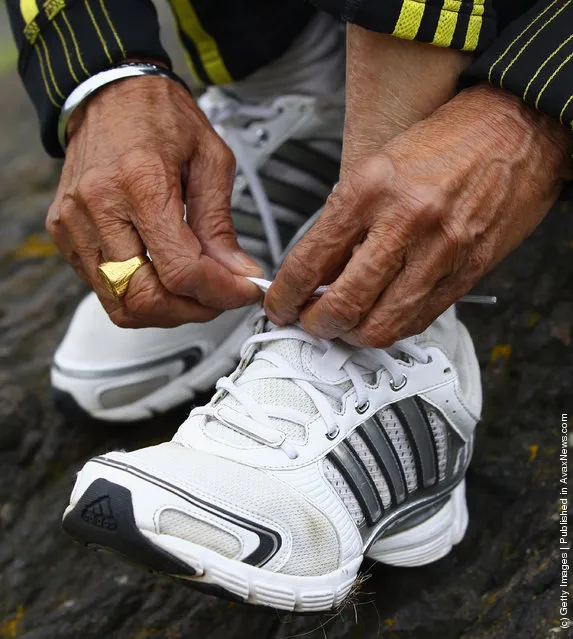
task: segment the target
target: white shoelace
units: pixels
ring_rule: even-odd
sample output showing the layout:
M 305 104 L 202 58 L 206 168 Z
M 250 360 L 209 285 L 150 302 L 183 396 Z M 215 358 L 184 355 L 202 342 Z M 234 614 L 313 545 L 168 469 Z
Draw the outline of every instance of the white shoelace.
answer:
M 296 459 L 298 453 L 293 445 L 286 441 L 286 435 L 271 421 L 273 417 L 293 422 L 303 426 L 308 422 L 309 415 L 294 408 L 259 404 L 241 387 L 254 380 L 281 379 L 292 381 L 307 394 L 326 423 L 326 435 L 331 439 L 337 436 L 339 431 L 333 406 L 326 396 L 337 397 L 335 388 L 330 392 L 329 385 L 294 367 L 283 357 L 275 352 L 262 349 L 254 354 L 253 361 L 266 361 L 273 366 L 253 369 L 248 367 L 236 380 L 224 376 L 217 382 L 216 389 L 225 391 L 237 401 L 238 409 L 218 403 L 194 409 L 190 415 L 203 415 L 210 419 L 214 419 L 262 444 L 281 449 L 292 459 Z M 326 340 L 312 337 L 298 325 L 286 327 L 254 335 L 246 340 L 241 349 L 241 356 L 244 357 L 248 349 L 273 341 L 284 340 L 297 340 L 311 345 L 322 356 L 321 365 L 330 371 L 344 371 L 356 394 L 355 407 L 360 414 L 368 410 L 366 375 L 385 370 L 390 376 L 390 386 L 397 391 L 407 382 L 402 367 L 397 361 L 401 355 L 421 363 L 428 363 L 430 359 L 426 351 L 414 343 L 412 338 L 401 340 L 388 349 L 362 348 L 353 347 L 339 340 Z M 265 316 L 262 309 L 253 319 L 257 320 Z
M 273 266 L 277 269 L 280 264 L 284 249 L 270 203 L 256 168 L 253 164 L 245 147 L 245 143 L 241 135 L 242 128 L 241 123 L 251 120 L 262 122 L 276 118 L 281 112 L 280 106 L 272 105 L 268 106 L 243 103 L 227 95 L 224 101 L 215 103 L 211 102 L 203 102 L 202 107 L 213 125 L 221 125 L 225 127 L 225 138 L 235 157 L 239 171 L 243 174 L 260 215 L 263 227 L 268 243 Z

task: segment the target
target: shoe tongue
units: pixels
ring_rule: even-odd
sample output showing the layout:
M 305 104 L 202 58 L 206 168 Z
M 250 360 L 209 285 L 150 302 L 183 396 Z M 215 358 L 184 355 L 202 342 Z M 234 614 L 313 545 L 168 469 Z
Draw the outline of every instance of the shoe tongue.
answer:
M 310 418 L 318 411 L 307 393 L 291 380 L 278 378 L 265 378 L 242 383 L 238 380 L 241 391 L 248 393 L 255 402 L 279 407 L 292 408 L 307 414 Z M 303 353 L 312 347 L 306 343 L 296 339 L 281 339 L 263 344 L 260 350 L 273 352 L 281 356 L 291 366 L 297 370 L 306 372 L 303 363 Z M 211 419 L 205 426 L 206 431 L 229 444 L 244 447 L 255 447 L 260 446 L 250 438 L 237 432 L 224 424 Z M 303 442 L 306 434 L 304 426 L 285 419 L 271 417 L 270 421 L 290 439 L 295 442 Z M 245 372 L 250 371 L 271 370 L 276 368 L 273 363 L 261 359 L 251 362 Z M 240 404 L 232 395 L 227 395 L 221 400 L 220 405 L 242 410 Z
M 309 421 L 317 412 L 317 408 L 308 394 L 293 381 L 287 378 L 263 378 L 241 383 L 240 376 L 237 381 L 242 391 L 248 393 L 257 404 L 288 408 L 292 408 L 309 416 Z M 281 338 L 261 344 L 259 352 L 273 352 L 280 356 L 294 369 L 314 376 L 311 370 L 304 362 L 311 357 L 313 345 L 298 339 L 288 339 Z M 262 446 L 251 438 L 238 432 L 218 420 L 210 419 L 204 426 L 204 432 L 229 445 L 244 448 L 253 448 Z M 293 442 L 304 442 L 306 437 L 306 427 L 290 420 L 271 417 L 268 419 Z M 316 387 L 324 392 L 334 409 L 338 409 L 338 401 L 351 385 L 350 380 L 336 385 L 320 383 L 317 377 Z M 271 370 L 276 368 L 274 364 L 263 359 L 256 359 L 250 363 L 242 375 L 250 371 Z M 229 393 L 221 400 L 219 405 L 241 410 L 243 406 Z M 272 282 L 258 278 L 248 277 L 265 293 Z M 270 333 L 282 330 L 267 323 L 267 327 Z

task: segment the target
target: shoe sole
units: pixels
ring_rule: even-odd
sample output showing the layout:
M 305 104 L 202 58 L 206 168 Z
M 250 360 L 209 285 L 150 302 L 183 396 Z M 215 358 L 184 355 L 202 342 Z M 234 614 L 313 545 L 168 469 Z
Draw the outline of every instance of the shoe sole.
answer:
M 131 372 L 125 376 L 110 375 L 103 371 L 100 375 L 96 374 L 86 379 L 82 376 L 64 372 L 56 366 L 52 367 L 51 374 L 54 402 L 57 408 L 66 416 L 75 418 L 81 416 L 103 421 L 120 422 L 129 422 L 145 420 L 166 412 L 191 400 L 198 394 L 210 390 L 221 376 L 228 374 L 237 365 L 241 346 L 250 333 L 247 322 L 244 318 L 241 323 L 216 350 L 195 366 L 155 391 L 131 403 L 112 408 L 104 409 L 90 408 L 82 398 L 95 398 L 104 390 L 116 389 L 138 383 L 143 384 L 165 374 L 165 360 L 157 367 L 142 367 L 141 372 Z M 173 362 L 179 361 L 180 356 L 174 355 Z
M 357 557 L 341 568 L 325 575 L 315 576 L 298 576 L 272 572 L 228 558 L 197 544 L 175 537 L 139 529 L 135 521 L 130 489 L 101 478 L 92 482 L 75 504 L 66 510 L 62 524 L 65 532 L 77 541 L 94 550 L 106 550 L 118 555 L 123 559 L 177 580 L 199 591 L 239 603 L 299 613 L 317 613 L 336 609 L 345 601 L 355 584 L 363 557 Z M 370 558 L 383 563 L 401 566 L 419 566 L 435 561 L 444 556 L 463 538 L 467 525 L 467 513 L 464 482 L 456 487 L 443 507 L 436 513 L 418 525 L 374 543 L 366 555 Z M 94 514 L 93 505 L 108 503 L 108 512 L 113 514 L 113 519 L 107 520 L 104 507 Z
M 418 525 L 396 534 L 385 536 L 370 547 L 367 557 L 381 563 L 402 567 L 416 567 L 435 562 L 448 554 L 454 546 L 461 542 L 465 535 L 469 520 L 465 492 L 465 479 L 454 489 L 445 505 L 437 512 Z

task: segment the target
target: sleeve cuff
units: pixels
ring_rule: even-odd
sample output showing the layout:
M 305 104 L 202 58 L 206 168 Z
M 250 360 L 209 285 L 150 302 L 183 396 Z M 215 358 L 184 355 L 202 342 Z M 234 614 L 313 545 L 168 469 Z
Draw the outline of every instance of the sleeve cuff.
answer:
M 519 19 L 513 22 L 465 72 L 462 78 L 462 87 L 484 81 L 507 90 L 521 98 L 528 105 L 557 119 L 569 128 L 573 127 L 573 63 L 570 43 L 573 38 L 573 3 L 567 0 L 557 0 L 553 2 L 539 2 Z
M 376 32 L 390 34 L 403 39 L 422 41 L 438 46 L 468 51 L 482 51 L 492 42 L 496 34 L 496 16 L 491 0 L 475 0 L 469 2 L 465 0 L 387 0 L 383 2 L 379 0 L 312 0 L 314 4 L 338 18 Z
M 22 44 L 19 61 L 19 72 L 37 111 L 40 122 L 42 141 L 47 152 L 54 157 L 63 157 L 63 151 L 57 140 L 57 122 L 61 108 L 69 94 L 87 78 L 128 58 L 147 58 L 170 64 L 169 57 L 160 43 L 158 19 L 152 2 L 145 0 L 101 0 L 95 3 L 84 0 L 48 0 L 42 5 L 38 2 L 20 3 L 22 14 Z

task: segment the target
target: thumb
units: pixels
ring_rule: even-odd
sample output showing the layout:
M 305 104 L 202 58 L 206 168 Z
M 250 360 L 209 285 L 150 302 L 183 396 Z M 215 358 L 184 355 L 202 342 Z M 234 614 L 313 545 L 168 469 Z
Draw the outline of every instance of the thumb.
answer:
M 263 272 L 260 266 L 242 250 L 238 242 L 231 215 L 231 197 L 235 173 L 235 161 L 232 151 L 217 135 L 215 140 L 211 139 L 208 144 L 203 144 L 191 161 L 188 173 L 186 193 L 187 221 L 201 245 L 203 254 L 215 260 L 237 275 L 252 276 L 262 276 Z

